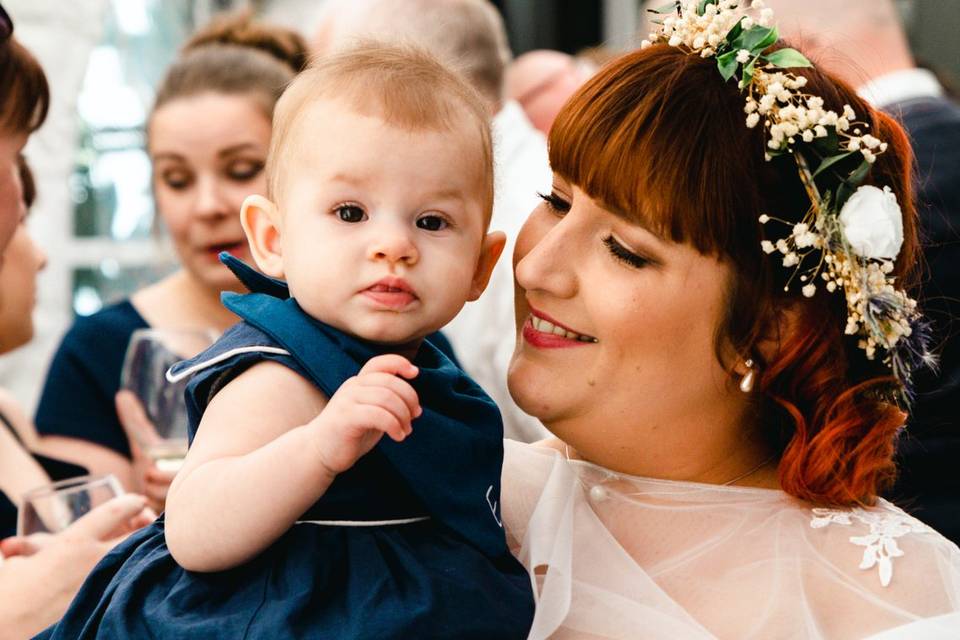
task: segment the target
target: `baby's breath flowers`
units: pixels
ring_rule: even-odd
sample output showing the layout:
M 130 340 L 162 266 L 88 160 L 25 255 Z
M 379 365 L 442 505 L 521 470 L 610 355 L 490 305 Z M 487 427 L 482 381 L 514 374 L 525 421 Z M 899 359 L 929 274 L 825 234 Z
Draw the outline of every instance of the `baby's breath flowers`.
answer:
M 797 279 L 803 297 L 813 298 L 822 284 L 828 293 L 843 290 L 848 313 L 845 334 L 859 336 L 858 344 L 869 360 L 875 359 L 879 350 L 908 396 L 912 365 L 933 363 L 922 336 L 906 341 L 923 325 L 915 301 L 895 286 L 894 263 L 903 242 L 902 211 L 890 187 L 861 186 L 878 156 L 887 150 L 889 145 L 869 132 L 869 124 L 859 120 L 854 108 L 845 104 L 840 112 L 826 108 L 823 99 L 806 91 L 808 79 L 789 70 L 813 66 L 800 52 L 786 47 L 767 52 L 779 39 L 772 12 L 761 0 L 676 0 L 655 10 L 659 27 L 640 47 L 665 44 L 705 58 L 715 58 L 719 73 L 726 82 L 735 78 L 745 97 L 745 126 L 764 129 L 766 159 L 792 155 L 812 205 L 802 220 L 795 224 L 766 213 L 758 219 L 763 226 L 773 222 L 786 227 L 790 234 L 775 240 L 764 239 L 760 247 L 765 254 L 777 254 L 784 267 L 794 270 L 785 288 L 786 292 Z M 818 186 L 829 178 L 829 187 Z

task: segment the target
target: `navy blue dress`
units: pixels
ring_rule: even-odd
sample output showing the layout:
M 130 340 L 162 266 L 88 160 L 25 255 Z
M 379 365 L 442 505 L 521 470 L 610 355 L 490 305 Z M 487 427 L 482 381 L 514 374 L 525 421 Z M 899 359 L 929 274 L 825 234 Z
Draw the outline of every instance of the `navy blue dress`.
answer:
M 134 331 L 150 327 L 128 299 L 85 317 L 78 317 L 65 335 L 51 362 L 37 409 L 35 419 L 36 431 L 43 436 L 62 436 L 91 442 L 110 449 L 125 457 L 130 457 L 130 449 L 125 432 L 117 416 L 114 399 L 120 385 L 122 367 L 127 346 Z
M 411 383 L 418 393 L 424 414 L 415 421 L 413 433 L 401 444 L 384 437 L 373 450 L 340 476 L 288 532 L 252 561 L 231 570 L 207 574 L 185 571 L 173 560 L 165 544 L 163 518 L 129 538 L 103 560 L 90 575 L 62 621 L 39 637 L 49 638 L 437 638 L 526 638 L 534 608 L 529 576 L 508 551 L 500 519 L 499 503 L 503 429 L 497 408 L 485 393 L 438 349 L 425 341 L 414 361 L 421 373 Z M 329 397 L 371 357 L 386 352 L 382 347 L 361 341 L 311 318 L 289 297 L 284 283 L 263 277 L 232 258 L 229 263 L 254 294 L 224 294 L 224 303 L 244 319 L 208 351 L 173 368 L 171 375 L 192 375 L 187 394 L 192 436 L 204 408 L 216 391 L 245 369 L 264 360 L 279 362 L 309 379 Z
M 36 431 L 42 436 L 60 436 L 88 441 L 110 449 L 127 458 L 131 456 L 128 439 L 115 410 L 115 395 L 120 390 L 121 372 L 127 347 L 134 330 L 149 328 L 148 324 L 128 299 L 90 315 L 77 318 L 63 339 L 52 360 L 38 405 L 35 418 Z M 456 362 L 452 347 L 446 337 L 438 331 L 427 338 Z

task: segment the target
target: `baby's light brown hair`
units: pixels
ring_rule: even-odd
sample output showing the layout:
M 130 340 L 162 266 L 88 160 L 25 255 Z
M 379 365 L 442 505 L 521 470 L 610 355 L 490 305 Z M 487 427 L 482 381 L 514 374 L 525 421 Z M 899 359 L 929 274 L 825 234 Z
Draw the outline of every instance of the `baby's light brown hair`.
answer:
M 379 117 L 392 126 L 407 130 L 457 131 L 465 120 L 475 129 L 480 146 L 479 153 L 486 227 L 489 223 L 493 202 L 493 156 L 489 114 L 482 98 L 464 79 L 423 50 L 411 46 L 366 42 L 354 48 L 322 58 L 311 65 L 290 84 L 276 105 L 273 121 L 273 133 L 266 165 L 269 198 L 279 204 L 281 178 L 287 169 L 286 160 L 298 143 L 291 138 L 310 103 L 324 98 L 344 101 L 359 113 Z

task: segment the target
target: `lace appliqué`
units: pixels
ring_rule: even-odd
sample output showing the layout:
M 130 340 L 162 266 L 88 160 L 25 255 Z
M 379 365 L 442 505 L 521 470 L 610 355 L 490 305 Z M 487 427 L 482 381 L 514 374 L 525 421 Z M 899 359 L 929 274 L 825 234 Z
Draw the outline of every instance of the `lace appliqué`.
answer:
M 870 527 L 870 533 L 863 536 L 853 536 L 849 539 L 853 544 L 865 547 L 862 560 L 859 567 L 862 571 L 878 567 L 881 585 L 885 587 L 890 584 L 893 572 L 892 558 L 904 556 L 896 540 L 909 533 L 930 533 L 932 529 L 905 513 L 878 509 L 874 510 L 859 509 L 839 510 L 823 508 L 812 508 L 813 517 L 810 524 L 812 528 L 823 528 L 830 524 L 851 525 L 856 520 Z

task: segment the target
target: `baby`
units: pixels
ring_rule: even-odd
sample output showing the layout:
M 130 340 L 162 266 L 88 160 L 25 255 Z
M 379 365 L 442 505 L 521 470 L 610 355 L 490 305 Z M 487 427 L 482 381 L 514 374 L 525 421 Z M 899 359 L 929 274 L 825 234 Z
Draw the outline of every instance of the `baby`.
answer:
M 150 637 L 397 638 L 525 638 L 534 612 L 529 578 L 507 550 L 498 510 L 503 431 L 496 406 L 427 338 L 451 320 L 467 301 L 478 298 L 505 243 L 502 232 L 487 233 L 493 194 L 491 139 L 484 104 L 462 80 L 430 57 L 409 49 L 369 45 L 324 60 L 300 75 L 283 94 L 274 114 L 274 135 L 267 164 L 269 198 L 251 195 L 242 206 L 241 219 L 260 273 L 225 255 L 224 260 L 253 293 L 224 295 L 224 303 L 243 319 L 210 350 L 170 371 L 171 379 L 192 376 L 187 395 L 193 441 L 184 466 L 171 487 L 164 518 L 131 538 L 96 569 L 51 637 Z

